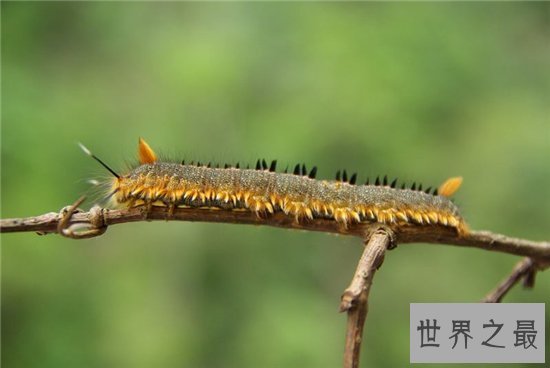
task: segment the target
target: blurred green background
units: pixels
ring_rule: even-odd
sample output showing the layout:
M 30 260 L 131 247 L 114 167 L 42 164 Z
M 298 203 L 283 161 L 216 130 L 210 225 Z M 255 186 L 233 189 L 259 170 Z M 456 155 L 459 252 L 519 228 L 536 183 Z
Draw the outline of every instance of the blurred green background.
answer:
M 337 169 L 359 172 L 361 180 L 380 174 L 434 186 L 453 175 L 464 175 L 464 185 L 455 197 L 471 227 L 534 239 L 550 238 L 550 73 L 550 4 L 546 3 L 118 3 L 2 3 L 2 217 L 21 217 L 56 211 L 90 190 L 87 179 L 107 177 L 107 172 L 77 149 L 80 140 L 119 172 L 135 157 L 137 137 L 145 137 L 152 147 L 176 159 L 254 162 L 257 158 L 278 159 L 281 166 L 298 162 L 319 166 L 319 177 L 332 178 Z M 78 241 L 26 233 L 2 235 L 2 362 L 7 367 L 333 367 L 341 366 L 346 316 L 337 313 L 339 297 L 351 278 L 362 248 L 359 239 L 262 227 L 219 224 L 154 222 L 113 226 L 100 238 Z M 410 302 L 476 302 L 510 271 L 518 257 L 444 245 L 403 245 L 388 254 L 373 286 L 361 366 L 392 367 L 409 365 L 408 311 Z M 533 292 L 515 288 L 506 302 L 550 302 L 550 276 L 542 273 Z

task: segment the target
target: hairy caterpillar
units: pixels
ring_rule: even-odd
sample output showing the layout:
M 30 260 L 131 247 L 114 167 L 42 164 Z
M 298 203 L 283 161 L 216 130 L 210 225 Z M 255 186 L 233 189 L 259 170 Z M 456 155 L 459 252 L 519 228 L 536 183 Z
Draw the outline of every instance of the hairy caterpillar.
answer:
M 292 173 L 276 171 L 276 161 L 272 161 L 269 167 L 265 160 L 258 160 L 255 169 L 241 169 L 238 164 L 234 167 L 226 165 L 222 168 L 208 165 L 167 162 L 158 161 L 156 154 L 141 137 L 138 144 L 139 166 L 124 175 L 119 175 L 83 146 L 83 150 L 95 159 L 113 174 L 109 196 L 116 205 L 129 207 L 142 206 L 166 206 L 168 215 L 172 214 L 176 208 L 185 207 L 248 211 L 254 212 L 259 216 L 266 216 L 279 210 L 298 221 L 313 221 L 317 218 L 333 219 L 344 226 L 354 223 L 375 222 L 398 226 L 402 225 L 419 226 L 440 225 L 453 228 L 460 234 L 467 232 L 467 227 L 455 204 L 448 198 L 461 186 L 462 178 L 450 178 L 432 192 L 414 184 L 409 188 L 396 188 L 397 179 L 388 184 L 387 178 L 378 179 L 372 184 L 356 185 L 356 173 L 348 179 L 346 172 L 338 172 L 335 180 L 315 180 L 316 166 L 308 173 L 305 166 L 296 165 Z

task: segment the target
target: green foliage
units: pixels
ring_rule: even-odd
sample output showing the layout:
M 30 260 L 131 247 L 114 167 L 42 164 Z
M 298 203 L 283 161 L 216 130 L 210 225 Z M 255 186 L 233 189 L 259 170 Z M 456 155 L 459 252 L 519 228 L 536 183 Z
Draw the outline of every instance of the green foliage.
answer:
M 108 176 L 96 163 L 80 153 L 75 143 L 80 140 L 120 172 L 134 156 L 138 135 L 171 157 L 199 160 L 255 162 L 257 157 L 277 158 L 281 166 L 301 162 L 319 166 L 319 177 L 332 177 L 337 168 L 360 172 L 361 176 L 385 174 L 434 186 L 453 174 L 465 176 L 464 186 L 455 198 L 471 226 L 534 239 L 548 238 L 550 181 L 549 78 L 549 8 L 547 3 L 109 3 L 2 3 L 2 217 L 28 216 L 59 209 L 89 190 L 85 179 Z M 336 314 L 340 295 L 351 277 L 362 247 L 357 239 L 257 227 L 216 224 L 157 222 L 114 226 L 102 237 L 78 242 L 51 235 L 18 234 L 2 235 L 2 360 L 8 367 L 174 367 L 335 367 L 341 363 L 346 316 Z M 445 246 L 403 245 L 389 253 L 373 287 L 362 360 L 365 366 L 405 366 L 408 362 L 408 306 L 410 302 L 476 302 L 511 269 L 516 257 Z M 506 301 L 549 302 L 549 275 L 541 274 L 534 291 L 514 290 Z

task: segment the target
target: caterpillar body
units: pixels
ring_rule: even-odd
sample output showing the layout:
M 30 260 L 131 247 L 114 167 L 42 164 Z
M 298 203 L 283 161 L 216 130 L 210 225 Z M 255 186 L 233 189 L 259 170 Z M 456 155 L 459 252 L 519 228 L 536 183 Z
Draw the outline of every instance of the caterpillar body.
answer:
M 251 211 L 262 217 L 280 211 L 298 221 L 313 221 L 317 218 L 331 219 L 345 226 L 355 223 L 375 222 L 398 226 L 422 226 L 439 225 L 453 228 L 460 234 L 467 233 L 467 227 L 456 206 L 449 198 L 460 186 L 462 178 L 450 178 L 433 192 L 421 190 L 414 185 L 410 188 L 396 188 L 396 179 L 390 184 L 385 176 L 383 180 L 377 179 L 374 184 L 356 185 L 356 174 L 348 180 L 346 173 L 338 173 L 336 180 L 315 180 L 316 168 L 307 173 L 305 166 L 297 165 L 292 173 L 275 172 L 276 160 L 268 167 L 267 162 L 259 160 L 255 169 L 243 169 L 226 165 L 222 168 L 209 165 L 161 162 L 147 143 L 140 138 L 138 148 L 140 165 L 125 175 L 118 175 L 82 145 L 84 150 L 103 165 L 115 176 L 110 184 L 110 196 L 117 206 L 133 207 L 140 206 L 165 206 L 169 215 L 177 208 L 204 208 L 226 210 Z

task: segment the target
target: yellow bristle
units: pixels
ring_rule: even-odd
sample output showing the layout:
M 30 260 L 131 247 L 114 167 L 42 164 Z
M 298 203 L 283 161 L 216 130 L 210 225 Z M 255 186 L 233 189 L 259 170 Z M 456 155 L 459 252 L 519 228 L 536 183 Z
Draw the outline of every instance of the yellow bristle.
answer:
M 408 218 L 404 212 L 399 211 L 395 213 L 397 217 L 405 222 L 408 222 Z

